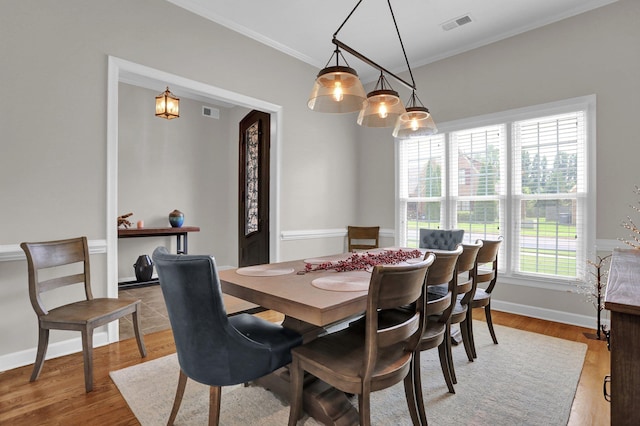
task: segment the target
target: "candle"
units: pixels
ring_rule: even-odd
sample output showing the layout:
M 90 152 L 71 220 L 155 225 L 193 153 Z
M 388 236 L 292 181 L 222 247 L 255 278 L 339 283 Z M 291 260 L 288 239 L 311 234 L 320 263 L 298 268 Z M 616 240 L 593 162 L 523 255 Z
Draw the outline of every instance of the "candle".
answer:
M 139 220 L 138 222 L 137 220 L 137 228 L 143 228 L 144 226 L 144 222 L 143 220 Z

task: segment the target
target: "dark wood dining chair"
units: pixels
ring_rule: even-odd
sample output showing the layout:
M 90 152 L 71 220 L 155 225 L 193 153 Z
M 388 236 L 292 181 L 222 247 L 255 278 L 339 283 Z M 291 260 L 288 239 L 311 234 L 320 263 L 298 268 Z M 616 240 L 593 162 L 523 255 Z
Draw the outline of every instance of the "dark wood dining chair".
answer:
M 358 395 L 359 425 L 370 426 L 370 393 L 387 388 L 403 380 L 410 415 L 414 424 L 419 424 L 411 368 L 416 346 L 424 329 L 426 297 L 425 276 L 434 259 L 434 255 L 428 255 L 419 263 L 406 265 L 374 266 L 370 282 L 365 317 L 360 326 L 348 327 L 336 332 L 320 337 L 292 350 L 291 377 L 291 404 L 289 426 L 295 425 L 302 414 L 304 371 L 344 392 Z M 402 306 L 411 306 L 411 315 L 395 309 Z M 379 312 L 388 312 L 386 316 L 379 316 Z
M 427 321 L 426 330 L 418 346 L 418 350 L 423 351 L 438 348 L 439 358 L 442 372 L 449 392 L 455 393 L 451 372 L 449 367 L 451 356 L 451 325 L 450 320 L 457 295 L 457 261 L 463 250 L 462 245 L 458 244 L 455 250 L 434 250 L 435 259 L 427 277 L 427 288 L 429 303 L 434 302 L 427 306 Z M 416 382 L 421 395 L 420 381 Z M 447 305 L 445 309 L 439 310 L 443 305 Z M 416 363 L 421 362 L 417 358 Z
M 301 344 L 303 339 L 299 333 L 246 313 L 229 317 L 224 306 L 219 278 L 214 259 L 210 256 L 169 254 L 165 247 L 157 247 L 152 256 L 156 267 L 174 338 L 180 369 L 177 392 L 167 425 L 173 425 L 179 410 L 188 378 L 210 386 L 209 425 L 219 424 L 221 400 L 221 387 L 250 382 L 291 363 L 291 349 Z
M 491 314 L 491 296 L 496 284 L 498 275 L 498 254 L 500 246 L 503 240 L 502 235 L 495 240 L 481 240 L 483 244 L 477 255 L 476 277 L 475 279 L 477 287 L 484 284 L 485 288 L 476 288 L 471 304 L 472 309 L 479 308 L 484 308 L 486 321 L 494 344 L 498 344 L 493 326 Z M 473 357 L 477 359 L 477 355 L 473 333 L 472 321 L 468 321 L 469 335 Z
M 27 257 L 29 281 L 29 295 L 32 306 L 38 317 L 38 327 L 39 333 L 36 359 L 30 381 L 35 381 L 39 376 L 43 366 L 48 345 L 49 333 L 51 329 L 81 331 L 84 362 L 85 390 L 89 393 L 93 388 L 93 330 L 131 313 L 139 351 L 142 357 L 146 357 L 146 350 L 140 328 L 140 300 L 127 298 L 94 298 L 92 294 L 89 252 L 87 240 L 85 236 L 77 238 L 44 242 L 24 242 L 20 245 Z M 53 308 L 47 308 L 40 295 L 45 292 L 74 284 L 83 284 L 85 299 Z
M 476 243 L 462 244 L 462 252 L 458 258 L 456 267 L 457 281 L 456 299 L 449 321 L 451 326 L 459 324 L 462 341 L 468 360 L 472 362 L 474 361 L 469 334 L 468 322 L 471 310 L 470 303 L 475 293 L 476 286 L 475 279 L 477 265 L 476 261 L 478 253 L 482 246 L 482 242 L 479 239 Z M 451 349 L 447 353 L 449 366 L 452 382 L 456 385 L 457 379 Z
M 354 226 L 348 226 L 347 232 L 348 246 L 348 252 L 352 252 L 356 250 L 365 250 L 377 248 L 379 247 L 379 226 L 366 227 Z

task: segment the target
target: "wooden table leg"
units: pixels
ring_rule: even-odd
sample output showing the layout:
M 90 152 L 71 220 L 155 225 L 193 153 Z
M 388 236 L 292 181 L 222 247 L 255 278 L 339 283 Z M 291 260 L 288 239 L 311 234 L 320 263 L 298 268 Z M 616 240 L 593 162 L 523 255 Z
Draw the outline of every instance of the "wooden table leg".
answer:
M 345 393 L 334 388 L 322 381 L 307 373 L 304 380 L 303 408 L 306 413 L 324 425 L 344 426 L 359 425 L 359 419 L 357 411 Z M 286 401 L 290 401 L 290 380 L 288 367 L 283 367 L 268 375 L 253 381 L 258 385 L 273 392 Z M 326 329 L 286 316 L 282 325 L 295 330 L 303 335 L 304 342 L 308 342 L 325 333 Z

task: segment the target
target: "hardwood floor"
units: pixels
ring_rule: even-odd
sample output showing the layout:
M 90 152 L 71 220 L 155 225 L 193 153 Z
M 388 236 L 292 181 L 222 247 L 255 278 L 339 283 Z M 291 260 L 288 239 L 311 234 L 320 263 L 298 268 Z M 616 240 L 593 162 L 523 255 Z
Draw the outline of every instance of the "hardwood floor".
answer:
M 78 353 L 46 361 L 39 380 L 33 383 L 29 382 L 32 366 L 27 366 L 0 373 L 0 425 L 135 425 L 139 424 L 109 377 L 109 372 L 164 356 L 175 352 L 172 333 L 169 329 L 144 335 L 148 356 L 141 360 L 134 338 L 94 349 L 94 391 L 88 394 L 84 393 L 84 381 L 82 363 L 82 355 Z M 593 330 L 499 312 L 494 312 L 494 323 L 524 330 L 585 343 L 589 346 L 568 425 L 573 426 L 606 425 L 610 423 L 610 407 L 602 395 L 603 377 L 609 373 L 609 353 L 604 341 L 590 340 L 583 335 Z M 283 316 L 270 310 L 256 315 L 278 322 Z M 483 320 L 482 312 L 474 312 L 474 318 Z M 542 391 L 553 392 L 553 388 Z

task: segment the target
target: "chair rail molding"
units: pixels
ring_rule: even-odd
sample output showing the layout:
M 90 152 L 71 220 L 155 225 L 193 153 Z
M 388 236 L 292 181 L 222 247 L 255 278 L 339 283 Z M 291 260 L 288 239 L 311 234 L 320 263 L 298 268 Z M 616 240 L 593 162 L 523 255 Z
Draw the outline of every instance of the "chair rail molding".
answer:
M 0 262 L 9 261 L 26 261 L 26 257 L 24 253 L 19 244 L 12 244 L 8 245 L 0 245 Z M 90 254 L 106 254 L 107 245 L 106 240 L 88 240 Z
M 347 237 L 347 228 L 337 228 L 335 229 L 303 230 L 287 231 L 281 231 L 280 237 L 282 241 L 288 241 L 310 239 L 317 239 L 328 238 L 343 237 Z M 392 229 L 380 229 L 380 237 L 391 238 L 395 238 L 395 231 Z

